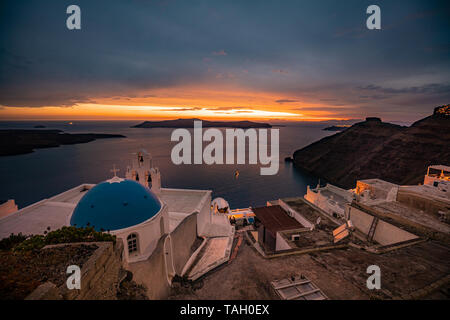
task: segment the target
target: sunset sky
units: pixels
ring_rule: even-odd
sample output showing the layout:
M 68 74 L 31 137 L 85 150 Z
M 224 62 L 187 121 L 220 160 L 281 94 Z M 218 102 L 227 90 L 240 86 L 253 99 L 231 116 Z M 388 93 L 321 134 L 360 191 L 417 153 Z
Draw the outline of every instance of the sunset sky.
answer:
M 367 116 L 378 116 L 390 121 L 414 121 L 430 114 L 435 106 L 450 103 L 450 6 L 448 1 L 368 1 L 361 0 L 329 1 L 246 0 L 174 1 L 169 0 L 87 1 L 39 0 L 33 1 L 1 0 L 0 5 L 0 120 L 51 119 L 77 120 L 82 119 L 162 119 L 189 117 L 228 119 L 274 119 L 291 120 L 361 119 Z M 366 25 L 366 7 L 376 3 L 381 9 L 382 30 L 367 30 Z M 66 7 L 75 3 L 81 7 L 81 30 L 70 31 L 66 27 Z

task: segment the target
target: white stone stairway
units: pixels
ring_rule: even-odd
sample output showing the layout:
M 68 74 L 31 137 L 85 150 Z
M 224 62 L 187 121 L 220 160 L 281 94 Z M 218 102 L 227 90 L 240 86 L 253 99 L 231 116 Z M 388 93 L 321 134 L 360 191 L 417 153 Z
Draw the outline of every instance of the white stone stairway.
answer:
M 193 255 L 193 260 L 190 265 L 184 273 L 187 278 L 194 281 L 213 269 L 228 261 L 230 257 L 234 236 L 234 233 L 226 237 L 216 237 L 206 238 L 205 241 L 197 250 Z

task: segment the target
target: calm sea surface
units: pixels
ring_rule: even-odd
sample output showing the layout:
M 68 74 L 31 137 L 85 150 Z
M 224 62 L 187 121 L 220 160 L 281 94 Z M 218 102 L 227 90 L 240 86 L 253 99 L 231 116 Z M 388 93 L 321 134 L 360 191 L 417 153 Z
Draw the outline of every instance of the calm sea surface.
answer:
M 163 187 L 201 189 L 213 189 L 213 197 L 224 197 L 233 208 L 265 205 L 266 201 L 282 197 L 301 196 L 305 194 L 307 184 L 316 185 L 318 179 L 284 162 L 285 157 L 291 155 L 296 150 L 333 133 L 322 130 L 323 126 L 305 125 L 290 125 L 280 128 L 280 169 L 276 176 L 260 176 L 260 165 L 183 165 L 177 166 L 172 163 L 170 156 L 172 148 L 176 143 L 169 140 L 173 129 L 160 128 L 150 129 L 129 128 L 140 121 L 86 121 L 74 122 L 72 126 L 65 122 L 29 121 L 31 122 L 0 122 L 0 129 L 13 128 L 32 129 L 37 124 L 44 125 L 49 129 L 59 129 L 71 133 L 114 133 L 126 135 L 123 139 L 102 139 L 84 144 L 62 146 L 57 148 L 39 149 L 30 154 L 14 156 L 0 157 L 0 199 L 15 199 L 20 208 L 35 202 L 52 196 L 83 183 L 98 183 L 112 177 L 111 169 L 114 164 L 120 169 L 119 176 L 124 176 L 126 168 L 130 163 L 134 152 L 143 148 L 152 154 L 155 166 L 161 169 Z M 235 180 L 234 173 L 237 168 L 240 173 L 239 178 Z

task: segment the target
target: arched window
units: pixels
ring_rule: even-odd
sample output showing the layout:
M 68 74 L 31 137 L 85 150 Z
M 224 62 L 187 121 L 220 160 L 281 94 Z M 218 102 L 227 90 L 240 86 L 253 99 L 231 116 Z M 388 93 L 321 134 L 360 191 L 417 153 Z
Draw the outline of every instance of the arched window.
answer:
M 138 237 L 136 233 L 132 233 L 127 237 L 128 249 L 128 253 L 131 254 L 136 252 L 137 254 L 138 250 Z

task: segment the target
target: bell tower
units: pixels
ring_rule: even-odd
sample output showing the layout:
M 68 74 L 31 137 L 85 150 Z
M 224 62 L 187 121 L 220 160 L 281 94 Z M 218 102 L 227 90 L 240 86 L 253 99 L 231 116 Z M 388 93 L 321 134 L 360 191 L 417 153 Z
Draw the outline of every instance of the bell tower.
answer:
M 161 177 L 160 172 L 158 168 L 153 167 L 153 161 L 151 155 L 147 151 L 143 149 L 134 154 L 131 165 L 127 167 L 126 175 L 126 179 L 135 181 L 146 187 L 151 189 L 151 191 L 157 194 L 160 193 L 161 185 Z

